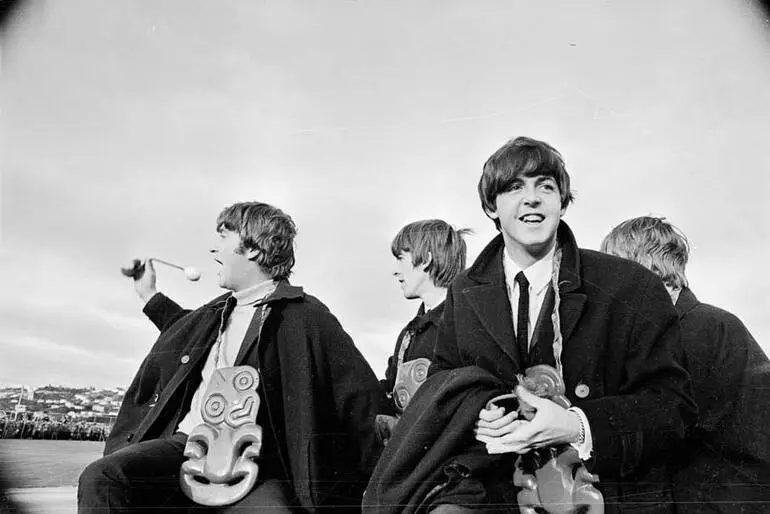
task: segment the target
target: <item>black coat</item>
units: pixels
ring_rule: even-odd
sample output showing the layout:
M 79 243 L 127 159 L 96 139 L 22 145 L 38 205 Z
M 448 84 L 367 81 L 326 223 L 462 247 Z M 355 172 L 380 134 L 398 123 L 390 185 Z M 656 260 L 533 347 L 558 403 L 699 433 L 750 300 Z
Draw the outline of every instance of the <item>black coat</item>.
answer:
M 379 449 L 372 427 L 382 393 L 375 375 L 339 322 L 320 301 L 286 282 L 281 282 L 268 300 L 271 310 L 264 323 L 259 345 L 275 345 L 278 351 L 283 399 L 283 411 L 290 470 L 287 470 L 302 506 L 309 511 L 320 510 L 325 506 L 346 506 L 358 511 L 363 490 L 376 461 Z M 192 396 L 200 383 L 200 370 L 215 340 L 226 294 L 192 312 L 185 310 L 159 293 L 145 306 L 145 312 L 161 330 L 161 334 L 128 390 L 105 449 L 106 455 L 128 444 L 172 434 L 189 407 Z M 256 334 L 250 331 L 243 342 L 252 347 L 238 363 L 259 368 Z
M 677 459 L 680 466 L 673 475 L 674 493 L 680 512 L 766 512 L 770 510 L 770 407 L 770 361 L 741 321 L 731 313 L 699 301 L 689 288 L 684 288 L 677 299 L 676 308 L 680 316 L 686 365 L 692 377 L 694 398 L 699 407 L 700 419 L 692 437 L 688 439 Z
M 478 418 L 478 413 L 492 397 L 507 391 L 505 383 L 487 371 L 477 367 L 466 367 L 432 375 L 418 390 L 393 433 L 373 473 L 363 501 L 364 512 L 388 514 L 423 512 L 431 503 L 425 499 L 446 481 L 455 469 L 471 468 L 477 474 L 501 463 L 512 462 L 511 456 L 487 455 L 481 444 L 474 444 L 471 430 Z
M 660 279 L 648 270 L 629 261 L 592 251 L 579 249 L 568 226 L 562 222 L 557 235 L 562 252 L 559 286 L 561 301 L 559 312 L 563 339 L 563 372 L 568 400 L 585 412 L 593 438 L 593 458 L 587 463 L 590 470 L 598 475 L 608 512 L 631 508 L 647 508 L 654 512 L 666 512 L 672 508 L 667 466 L 668 454 L 683 438 L 696 417 L 696 408 L 690 396 L 689 376 L 676 359 L 681 356 L 679 323 L 676 312 Z M 525 370 L 517 349 L 503 270 L 504 241 L 499 235 L 484 249 L 471 268 L 459 276 L 450 287 L 430 374 L 467 366 L 479 366 L 514 387 L 517 374 Z M 543 344 L 543 331 L 537 326 L 533 338 L 533 346 Z M 578 398 L 576 388 L 588 396 Z
M 398 371 L 398 356 L 405 339 L 406 334 L 411 331 L 412 339 L 404 355 L 404 362 L 425 358 L 432 361 L 436 341 L 438 324 L 443 314 L 444 301 L 426 313 L 424 303 L 420 307 L 416 315 L 399 334 L 393 354 L 389 357 L 384 380 L 380 381 L 387 396 L 383 401 L 383 409 L 381 413 L 395 415 L 397 411 L 394 401 L 391 397 Z

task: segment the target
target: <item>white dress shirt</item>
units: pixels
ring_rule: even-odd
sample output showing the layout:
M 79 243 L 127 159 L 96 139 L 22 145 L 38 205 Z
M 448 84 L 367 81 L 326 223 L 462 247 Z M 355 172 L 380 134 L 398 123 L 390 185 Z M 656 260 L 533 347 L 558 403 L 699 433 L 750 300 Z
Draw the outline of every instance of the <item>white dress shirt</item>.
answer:
M 534 330 L 550 283 L 553 276 L 553 261 L 555 253 L 555 245 L 545 256 L 529 266 L 523 269 L 512 260 L 507 250 L 503 250 L 503 267 L 513 319 L 514 332 L 518 321 L 518 304 L 520 295 L 519 286 L 515 279 L 519 271 L 523 272 L 529 283 L 529 309 L 528 342 L 531 347 Z M 591 432 L 587 418 L 582 410 L 576 407 L 571 407 L 567 410 L 575 412 L 580 416 L 585 431 L 583 444 L 574 443 L 570 444 L 578 451 L 579 457 L 583 460 L 588 460 L 591 456 L 593 448 Z

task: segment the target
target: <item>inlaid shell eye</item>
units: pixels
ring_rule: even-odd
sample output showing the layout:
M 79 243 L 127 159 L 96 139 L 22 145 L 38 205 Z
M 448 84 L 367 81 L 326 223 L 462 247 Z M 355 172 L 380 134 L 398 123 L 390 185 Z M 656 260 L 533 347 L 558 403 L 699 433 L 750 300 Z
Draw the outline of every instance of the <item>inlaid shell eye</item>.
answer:
M 223 415 L 227 405 L 227 401 L 223 395 L 219 393 L 214 393 L 206 400 L 203 409 L 204 415 L 212 419 L 213 421 Z
M 245 391 L 253 388 L 255 383 L 255 378 L 247 369 L 238 373 L 233 379 L 233 384 L 234 388 L 238 391 Z
M 429 367 L 428 363 L 420 361 L 421 362 L 416 362 L 413 368 L 412 373 L 414 381 L 419 385 L 426 380 Z
M 397 406 L 401 409 L 405 409 L 410 399 L 410 394 L 407 388 L 403 386 L 397 386 L 395 392 L 394 390 L 395 396 L 395 402 Z

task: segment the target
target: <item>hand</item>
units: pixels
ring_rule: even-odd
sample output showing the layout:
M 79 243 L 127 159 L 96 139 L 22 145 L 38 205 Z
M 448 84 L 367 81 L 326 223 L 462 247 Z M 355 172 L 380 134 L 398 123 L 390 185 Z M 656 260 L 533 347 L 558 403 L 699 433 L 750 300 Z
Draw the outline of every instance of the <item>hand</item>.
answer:
M 518 411 L 513 411 L 506 414 L 504 408 L 499 406 L 494 406 L 490 409 L 482 409 L 479 414 L 479 418 L 475 425 L 474 434 L 476 439 L 481 442 L 486 444 L 488 449 L 490 444 L 494 445 L 502 441 L 505 436 L 508 436 L 518 428 L 524 421 L 518 419 L 519 414 Z
M 384 446 L 388 443 L 397 424 L 399 419 L 397 417 L 389 415 L 378 414 L 375 418 L 375 428 L 378 439 Z
M 132 268 L 123 270 L 128 270 L 132 273 L 125 272 L 123 273 L 134 278 L 134 288 L 139 297 L 146 303 L 158 292 L 156 286 L 156 273 L 151 259 L 148 258 L 141 261 L 134 259 Z
M 532 449 L 559 444 L 579 442 L 580 433 L 580 421 L 577 413 L 571 412 L 566 409 L 547 399 L 538 397 L 521 386 L 516 386 L 516 393 L 521 402 L 527 403 L 536 410 L 535 416 L 529 421 L 520 420 L 516 421 L 510 420 L 507 425 L 497 430 L 477 430 L 477 440 L 486 443 L 488 453 L 505 453 L 509 452 L 526 453 Z M 498 423 L 507 416 L 498 419 Z

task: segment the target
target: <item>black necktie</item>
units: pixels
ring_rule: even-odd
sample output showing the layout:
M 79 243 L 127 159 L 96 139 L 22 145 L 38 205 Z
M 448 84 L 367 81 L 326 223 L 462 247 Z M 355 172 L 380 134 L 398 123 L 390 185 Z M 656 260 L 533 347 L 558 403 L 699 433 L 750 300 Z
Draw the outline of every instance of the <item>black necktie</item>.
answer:
M 528 335 L 529 299 L 529 284 L 526 277 L 522 271 L 516 274 L 515 280 L 519 287 L 519 297 L 517 323 L 516 339 L 521 355 L 526 363 L 528 359 L 529 352 Z

